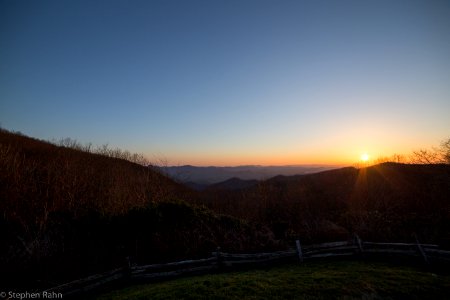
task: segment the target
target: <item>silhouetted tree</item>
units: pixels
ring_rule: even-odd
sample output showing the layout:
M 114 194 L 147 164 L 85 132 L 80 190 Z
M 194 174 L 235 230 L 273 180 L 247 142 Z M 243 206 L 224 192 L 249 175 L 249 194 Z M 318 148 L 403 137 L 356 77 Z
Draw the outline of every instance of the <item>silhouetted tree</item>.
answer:
M 411 161 L 414 163 L 427 164 L 432 164 L 441 163 L 450 164 L 450 137 L 449 139 L 442 141 L 440 147 L 438 148 L 433 147 L 431 150 L 425 149 L 421 149 L 414 151 L 411 157 Z
M 445 163 L 450 164 L 450 138 L 441 143 L 441 147 L 440 149 L 442 158 Z

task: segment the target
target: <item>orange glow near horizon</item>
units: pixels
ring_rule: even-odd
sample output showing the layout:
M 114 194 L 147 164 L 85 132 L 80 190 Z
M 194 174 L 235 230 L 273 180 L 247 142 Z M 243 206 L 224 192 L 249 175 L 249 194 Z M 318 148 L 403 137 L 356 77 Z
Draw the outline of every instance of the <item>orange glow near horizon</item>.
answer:
M 341 151 L 337 151 L 333 153 L 324 153 L 327 151 L 316 151 L 316 153 L 312 153 L 301 155 L 294 153 L 287 153 L 279 155 L 266 155 L 262 153 L 246 154 L 239 155 L 235 154 L 226 154 L 222 153 L 218 154 L 210 153 L 201 155 L 195 154 L 187 154 L 177 155 L 157 160 L 164 162 L 169 165 L 184 165 L 207 166 L 229 166 L 252 165 L 271 166 L 294 165 L 309 165 L 318 164 L 329 165 L 346 166 L 368 161 L 378 157 L 389 157 L 393 154 L 375 153 L 373 156 L 366 153 L 356 150 L 347 152 Z
M 420 142 L 420 137 L 411 137 L 407 140 L 380 134 L 365 136 L 358 133 L 356 139 L 350 131 L 338 136 L 318 140 L 305 144 L 301 141 L 281 141 L 277 143 L 253 143 L 230 145 L 208 145 L 202 148 L 198 147 L 176 151 L 169 149 L 162 149 L 158 152 L 163 155 L 150 160 L 156 163 L 163 162 L 167 165 L 226 166 L 258 165 L 265 166 L 298 165 L 310 165 L 315 164 L 345 166 L 352 166 L 370 162 L 378 163 L 396 155 L 402 155 L 406 161 L 411 152 L 421 148 L 426 149 L 438 144 L 440 139 L 426 143 Z
M 309 149 L 294 149 L 290 151 L 264 151 L 268 149 L 253 152 L 247 151 L 238 153 L 237 151 L 223 151 L 219 152 L 206 150 L 199 153 L 193 151 L 164 153 L 163 157 L 157 157 L 152 160 L 155 164 L 163 164 L 175 166 L 180 165 L 209 166 L 235 166 L 250 165 L 273 166 L 300 165 L 312 165 L 316 164 L 323 165 L 349 166 L 356 165 L 360 163 L 379 162 L 391 157 L 395 154 L 402 155 L 407 159 L 408 155 L 417 148 L 412 147 L 403 151 L 397 148 L 385 147 L 375 144 L 363 147 L 350 144 L 348 145 L 327 145 L 327 147 L 320 147 L 319 150 Z
M 185 141 L 175 142 L 169 146 L 159 146 L 157 151 L 168 165 L 225 166 L 259 165 L 263 166 L 276 165 L 301 165 L 316 164 L 346 166 L 358 165 L 362 163 L 377 163 L 397 155 L 402 155 L 406 161 L 412 152 L 419 149 L 429 149 L 441 143 L 445 135 L 439 132 L 434 133 L 422 132 L 408 133 L 405 128 L 396 123 L 392 124 L 380 121 L 381 116 L 374 114 L 369 117 L 357 117 L 340 122 L 325 121 L 326 127 L 323 131 L 313 126 L 308 134 L 304 134 L 301 128 L 292 127 L 290 131 L 276 130 L 269 133 L 258 131 L 255 135 L 234 136 L 230 142 L 221 137 L 214 137 L 207 143 L 185 143 Z M 369 156 L 367 161 L 361 160 L 361 155 L 365 153 Z M 155 151 L 149 147 L 147 151 Z

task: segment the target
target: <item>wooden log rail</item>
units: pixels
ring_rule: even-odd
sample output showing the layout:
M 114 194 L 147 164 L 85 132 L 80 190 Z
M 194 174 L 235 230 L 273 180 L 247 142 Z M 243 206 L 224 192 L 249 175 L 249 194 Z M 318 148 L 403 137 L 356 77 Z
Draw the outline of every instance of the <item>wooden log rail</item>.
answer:
M 161 264 L 155 264 L 139 266 L 127 266 L 107 272 L 87 277 L 83 279 L 77 280 L 46 290 L 46 292 L 53 292 L 62 293 L 65 297 L 78 296 L 112 282 L 124 280 L 130 283 L 137 282 L 145 282 L 168 279 L 189 274 L 201 274 L 229 270 L 241 266 L 252 266 L 283 261 L 307 261 L 312 259 L 348 257 L 361 255 L 365 257 L 373 255 L 384 257 L 396 255 L 421 258 L 426 263 L 450 263 L 450 251 L 439 249 L 438 245 L 414 243 L 381 243 L 361 241 L 357 235 L 352 241 L 343 241 L 302 246 L 298 240 L 295 244 L 296 248 L 291 250 L 263 253 L 254 253 L 238 254 L 221 252 L 219 247 L 210 257 L 196 260 L 186 260 Z

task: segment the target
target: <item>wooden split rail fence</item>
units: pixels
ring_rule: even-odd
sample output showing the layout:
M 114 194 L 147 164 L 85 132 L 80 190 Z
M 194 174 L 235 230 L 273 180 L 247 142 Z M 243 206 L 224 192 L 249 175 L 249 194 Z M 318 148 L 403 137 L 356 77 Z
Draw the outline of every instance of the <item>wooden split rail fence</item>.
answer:
M 450 263 L 450 251 L 439 249 L 438 245 L 414 243 L 385 243 L 363 242 L 356 235 L 354 241 L 333 242 L 313 245 L 301 246 L 300 241 L 296 240 L 296 249 L 266 253 L 246 254 L 235 254 L 221 252 L 219 247 L 209 258 L 194 260 L 187 260 L 162 264 L 156 264 L 140 266 L 131 266 L 128 262 L 125 267 L 71 282 L 46 290 L 46 292 L 62 293 L 65 297 L 76 296 L 115 282 L 124 282 L 128 283 L 147 282 L 172 278 L 184 275 L 212 273 L 230 270 L 240 267 L 261 266 L 277 262 L 297 260 L 301 262 L 314 259 L 349 257 L 355 256 L 364 257 L 386 257 L 398 256 L 417 257 L 427 264 L 436 263 Z

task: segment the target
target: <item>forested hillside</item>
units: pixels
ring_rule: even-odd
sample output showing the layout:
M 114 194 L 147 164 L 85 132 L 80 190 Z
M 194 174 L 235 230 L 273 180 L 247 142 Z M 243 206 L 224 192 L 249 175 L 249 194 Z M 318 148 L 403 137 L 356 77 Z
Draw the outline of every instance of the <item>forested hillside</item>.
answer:
M 421 240 L 447 244 L 450 238 L 450 164 L 410 164 L 384 163 L 379 165 L 358 169 L 350 167 L 315 174 L 296 176 L 278 176 L 260 183 L 256 186 L 241 190 L 208 189 L 201 193 L 202 203 L 215 211 L 269 225 L 278 238 L 299 237 L 306 241 L 319 241 L 347 237 L 356 232 L 366 239 L 379 240 L 412 240 L 417 235 Z
M 249 249 L 273 248 L 277 246 L 269 230 L 234 218 L 215 214 L 206 209 L 188 204 L 195 196 L 194 192 L 159 173 L 154 168 L 107 156 L 55 145 L 18 134 L 2 130 L 0 136 L 0 234 L 2 238 L 0 245 L 0 268 L 4 277 L 1 282 L 6 286 L 54 285 L 55 283 L 122 266 L 127 256 L 135 263 L 143 263 L 201 256 L 211 252 L 220 245 L 234 251 Z

